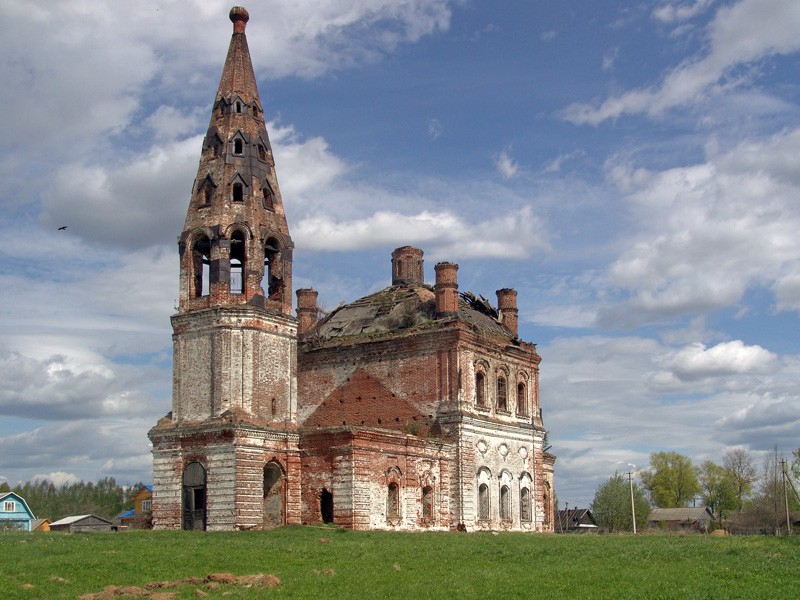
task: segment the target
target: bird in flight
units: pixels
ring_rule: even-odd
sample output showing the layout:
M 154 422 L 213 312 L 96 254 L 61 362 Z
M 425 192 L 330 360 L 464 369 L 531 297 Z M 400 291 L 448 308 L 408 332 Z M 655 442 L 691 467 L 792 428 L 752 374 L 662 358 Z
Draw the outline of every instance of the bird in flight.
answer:
M 58 228 L 58 231 L 66 230 L 67 228 L 67 226 L 62 226 Z

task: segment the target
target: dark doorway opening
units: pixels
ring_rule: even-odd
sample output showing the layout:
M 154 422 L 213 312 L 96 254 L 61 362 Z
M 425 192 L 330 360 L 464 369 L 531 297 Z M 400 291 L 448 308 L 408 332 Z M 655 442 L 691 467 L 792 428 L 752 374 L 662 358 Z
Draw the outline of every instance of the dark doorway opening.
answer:
M 182 525 L 184 530 L 206 530 L 206 472 L 204 466 L 197 462 L 191 462 L 186 465 L 183 475 L 183 521 Z
M 264 467 L 263 476 L 263 525 L 266 527 L 276 527 L 284 524 L 284 495 L 282 471 L 279 465 L 274 462 L 270 462 Z
M 334 516 L 333 503 L 333 494 L 326 489 L 323 488 L 320 499 L 320 510 L 323 522 L 326 523 L 333 523 Z

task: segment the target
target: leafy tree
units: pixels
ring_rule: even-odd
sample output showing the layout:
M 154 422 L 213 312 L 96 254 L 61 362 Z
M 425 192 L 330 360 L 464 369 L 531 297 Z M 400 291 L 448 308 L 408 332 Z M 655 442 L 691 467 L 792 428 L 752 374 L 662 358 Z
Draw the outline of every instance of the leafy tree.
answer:
M 737 449 L 728 450 L 723 457 L 723 467 L 728 470 L 734 486 L 737 500 L 737 510 L 741 512 L 745 500 L 749 498 L 752 493 L 755 484 L 759 478 L 759 474 L 752 457 L 749 453 L 742 449 Z
M 597 489 L 591 506 L 591 510 L 598 525 L 609 531 L 632 531 L 631 497 L 630 483 L 624 479 L 622 474 L 616 473 Z M 650 511 L 650 506 L 640 486 L 634 482 L 633 491 L 637 528 L 645 528 Z
M 729 470 L 711 461 L 705 461 L 698 470 L 700 484 L 702 488 L 702 497 L 705 504 L 721 521 L 733 510 L 738 509 L 738 501 L 734 481 Z
M 641 476 L 644 487 L 650 491 L 652 501 L 658 506 L 664 508 L 672 508 L 685 507 L 701 490 L 696 471 L 689 457 L 672 451 L 668 452 L 653 452 L 650 457 L 650 471 L 643 472 Z
M 0 493 L 6 493 L 11 491 L 11 489 L 8 483 L 4 481 L 5 482 L 0 483 Z

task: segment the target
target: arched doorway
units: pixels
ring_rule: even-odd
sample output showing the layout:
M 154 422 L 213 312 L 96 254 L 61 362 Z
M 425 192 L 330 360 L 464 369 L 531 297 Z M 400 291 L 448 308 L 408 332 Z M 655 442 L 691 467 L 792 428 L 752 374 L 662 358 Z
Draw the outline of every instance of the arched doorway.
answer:
M 322 519 L 324 523 L 333 523 L 334 516 L 333 503 L 333 494 L 326 489 L 323 489 L 320 498 L 320 511 Z
M 274 462 L 270 462 L 264 467 L 263 474 L 263 525 L 266 527 L 274 527 L 283 525 L 285 521 L 284 514 L 284 496 L 283 475 L 280 466 Z
M 198 462 L 190 462 L 184 468 L 182 484 L 183 510 L 183 521 L 182 525 L 184 530 L 206 530 L 206 469 Z

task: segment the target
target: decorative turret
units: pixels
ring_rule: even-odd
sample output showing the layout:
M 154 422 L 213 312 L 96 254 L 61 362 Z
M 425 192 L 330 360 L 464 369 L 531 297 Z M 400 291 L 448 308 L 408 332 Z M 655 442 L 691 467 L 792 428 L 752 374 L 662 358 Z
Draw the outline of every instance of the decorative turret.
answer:
M 250 304 L 291 315 L 292 242 L 290 237 L 276 174 L 272 152 L 244 29 L 250 16 L 242 6 L 230 10 L 233 33 L 212 111 L 209 127 L 203 143 L 202 152 L 183 231 L 179 239 L 181 262 L 179 312 L 223 305 Z
M 423 261 L 423 250 L 410 246 L 403 246 L 394 250 L 392 254 L 392 285 L 424 284 Z
M 498 302 L 498 310 L 501 321 L 508 330 L 514 335 L 518 335 L 518 319 L 517 296 L 517 291 L 509 288 L 504 288 L 496 291 Z
M 297 303 L 298 334 L 302 335 L 316 326 L 318 319 L 318 308 L 317 304 L 318 296 L 318 292 L 313 289 L 303 288 L 305 289 L 298 289 L 296 293 L 298 302 Z
M 436 312 L 437 316 L 449 316 L 458 314 L 458 288 L 457 277 L 458 265 L 453 263 L 445 262 L 441 262 L 435 265 L 436 280 L 435 289 Z

